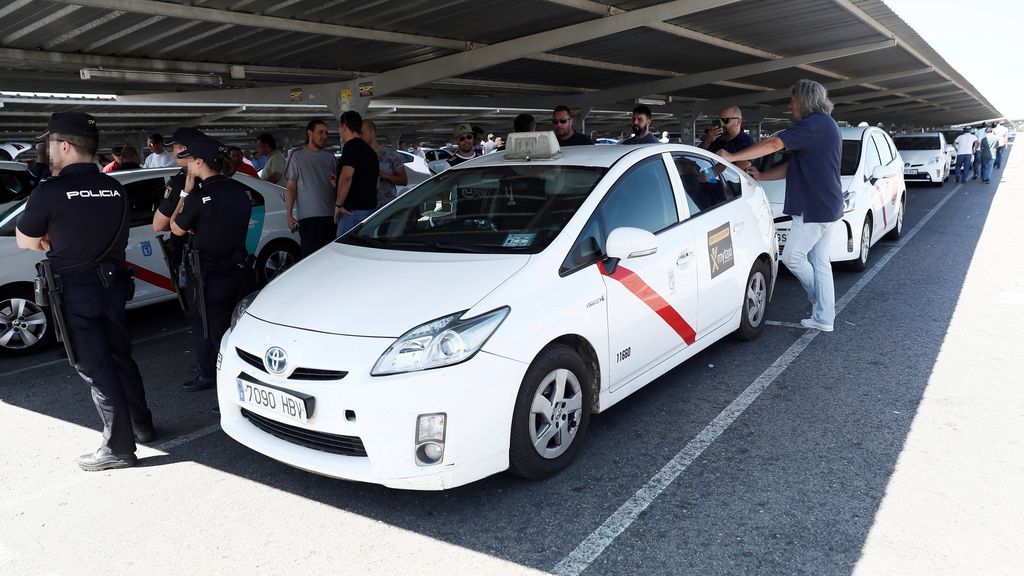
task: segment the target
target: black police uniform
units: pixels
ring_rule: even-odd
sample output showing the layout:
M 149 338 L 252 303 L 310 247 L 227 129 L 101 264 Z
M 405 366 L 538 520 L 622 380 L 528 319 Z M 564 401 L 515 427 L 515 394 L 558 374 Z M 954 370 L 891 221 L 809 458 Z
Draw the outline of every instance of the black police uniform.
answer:
M 103 422 L 103 445 L 98 453 L 80 458 L 78 463 L 89 470 L 83 460 L 103 454 L 123 456 L 134 464 L 135 437 L 150 439 L 154 436 L 152 415 L 147 405 L 141 374 L 131 355 L 131 343 L 125 308 L 129 295 L 131 279 L 124 269 L 126 247 L 129 233 L 126 191 L 118 181 L 100 172 L 94 163 L 64 165 L 59 175 L 42 182 L 31 195 L 17 225 L 22 234 L 36 238 L 48 235 L 51 247 L 47 255 L 61 284 L 68 339 L 78 358 L 77 370 L 91 386 L 92 397 Z M 73 130 L 84 113 L 58 113 L 50 123 L 50 131 L 64 133 Z M 113 264 L 116 271 L 111 287 L 105 287 L 96 268 Z
M 180 228 L 191 231 L 191 248 L 198 251 L 202 275 L 208 337 L 204 338 L 198 291 L 200 287 L 193 270 L 189 271 L 189 302 L 197 351 L 198 377 L 184 387 L 188 390 L 199 390 L 214 387 L 216 375 L 215 363 L 221 339 L 229 327 L 231 315 L 240 297 L 244 295 L 246 270 L 246 238 L 252 205 L 248 190 L 240 184 L 224 176 L 218 175 L 203 180 L 186 199 L 184 206 L 175 221 Z
M 178 172 L 169 178 L 161 201 L 157 209 L 162 214 L 168 218 L 172 217 L 185 187 L 187 175 L 187 170 L 183 168 Z M 184 238 L 171 234 L 167 241 L 167 245 L 169 250 L 170 266 L 169 274 L 177 274 L 182 263 L 185 242 Z M 175 130 L 171 139 L 165 142 L 166 147 L 177 143 L 187 148 L 190 141 L 197 137 L 205 137 L 205 134 L 197 129 L 189 127 L 182 127 Z M 199 184 L 202 180 L 197 178 L 195 184 Z

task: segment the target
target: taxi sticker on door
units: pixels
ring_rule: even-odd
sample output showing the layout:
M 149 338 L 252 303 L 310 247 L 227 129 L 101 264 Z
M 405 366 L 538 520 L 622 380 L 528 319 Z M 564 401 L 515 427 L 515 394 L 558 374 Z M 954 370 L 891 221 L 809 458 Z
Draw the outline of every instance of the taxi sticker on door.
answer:
M 730 223 L 727 222 L 719 227 L 708 232 L 708 247 L 711 271 L 711 277 L 713 278 L 731 268 L 734 264 L 734 254 L 731 236 Z

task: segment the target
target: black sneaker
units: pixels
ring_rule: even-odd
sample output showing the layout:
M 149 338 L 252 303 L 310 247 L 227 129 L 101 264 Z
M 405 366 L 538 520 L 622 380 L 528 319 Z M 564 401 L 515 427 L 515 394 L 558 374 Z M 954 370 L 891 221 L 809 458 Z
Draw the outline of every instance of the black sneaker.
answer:
M 183 389 L 188 392 L 195 392 L 214 388 L 217 383 L 213 380 L 204 380 L 198 377 L 194 378 L 194 379 L 187 381 L 182 384 Z
M 120 455 L 111 453 L 106 448 L 101 448 L 94 452 L 82 456 L 77 459 L 77 463 L 83 471 L 100 471 L 132 467 L 137 464 L 137 457 L 133 454 L 124 454 Z

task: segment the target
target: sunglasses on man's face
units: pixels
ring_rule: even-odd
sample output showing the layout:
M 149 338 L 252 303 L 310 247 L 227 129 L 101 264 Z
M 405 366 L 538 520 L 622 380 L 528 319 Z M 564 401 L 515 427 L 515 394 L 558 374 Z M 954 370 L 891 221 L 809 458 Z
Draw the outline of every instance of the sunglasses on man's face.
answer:
M 719 117 L 719 121 L 720 120 L 722 124 L 726 124 L 735 119 L 740 119 L 737 117 Z
M 569 122 L 569 118 L 553 118 L 552 120 L 552 124 L 564 124 Z
M 462 135 L 457 138 L 457 141 L 473 140 L 474 136 L 471 134 L 464 134 L 466 135 Z

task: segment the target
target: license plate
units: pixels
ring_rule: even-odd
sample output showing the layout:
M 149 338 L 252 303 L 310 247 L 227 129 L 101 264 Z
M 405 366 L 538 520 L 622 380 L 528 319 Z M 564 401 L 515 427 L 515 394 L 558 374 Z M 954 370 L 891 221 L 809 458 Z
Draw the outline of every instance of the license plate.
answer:
M 240 404 L 245 406 L 255 408 L 265 413 L 270 412 L 300 423 L 306 423 L 311 414 L 313 407 L 313 397 L 290 392 L 276 387 L 252 382 L 240 378 L 236 380 Z
M 918 174 L 918 170 L 916 169 L 907 169 L 906 172 L 906 174 L 911 175 L 916 175 Z
M 788 232 L 776 232 L 777 241 L 778 243 L 780 253 L 785 246 L 788 236 Z

